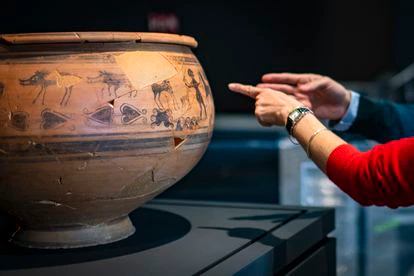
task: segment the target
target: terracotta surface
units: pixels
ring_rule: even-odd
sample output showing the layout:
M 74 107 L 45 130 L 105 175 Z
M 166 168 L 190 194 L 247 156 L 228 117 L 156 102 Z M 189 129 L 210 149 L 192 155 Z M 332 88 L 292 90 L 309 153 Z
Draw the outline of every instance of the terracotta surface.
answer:
M 116 241 L 133 234 L 134 227 L 129 220 L 128 213 L 168 188 L 189 172 L 202 156 L 210 140 L 214 122 L 214 105 L 211 91 L 205 73 L 190 48 L 198 45 L 193 38 L 184 36 L 144 33 L 54 33 L 46 34 L 0 35 L 0 208 L 15 218 L 20 226 L 10 241 L 24 246 L 43 248 L 64 248 L 88 246 Z

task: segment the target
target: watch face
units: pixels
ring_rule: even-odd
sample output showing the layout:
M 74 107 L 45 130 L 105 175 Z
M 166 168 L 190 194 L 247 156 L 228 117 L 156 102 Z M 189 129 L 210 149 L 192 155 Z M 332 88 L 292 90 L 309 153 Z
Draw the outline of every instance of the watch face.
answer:
M 299 110 L 295 110 L 295 111 L 291 113 L 289 117 L 294 121 L 296 117 L 300 114 L 300 111 Z

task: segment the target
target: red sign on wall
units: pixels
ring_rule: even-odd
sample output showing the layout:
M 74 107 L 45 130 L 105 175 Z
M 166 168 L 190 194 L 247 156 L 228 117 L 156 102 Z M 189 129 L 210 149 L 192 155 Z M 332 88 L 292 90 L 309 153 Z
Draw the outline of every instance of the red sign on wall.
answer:
M 148 28 L 150 32 L 155 32 L 174 33 L 178 33 L 180 25 L 180 23 L 177 15 L 173 13 L 151 12 L 148 16 Z

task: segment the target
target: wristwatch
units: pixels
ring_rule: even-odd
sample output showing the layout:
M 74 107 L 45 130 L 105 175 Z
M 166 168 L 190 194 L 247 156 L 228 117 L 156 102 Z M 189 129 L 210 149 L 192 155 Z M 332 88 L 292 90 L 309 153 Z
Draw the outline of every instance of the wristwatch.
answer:
M 298 107 L 289 113 L 287 120 L 286 127 L 287 132 L 292 136 L 294 127 L 305 115 L 309 113 L 313 114 L 313 112 L 309 109 L 305 107 Z

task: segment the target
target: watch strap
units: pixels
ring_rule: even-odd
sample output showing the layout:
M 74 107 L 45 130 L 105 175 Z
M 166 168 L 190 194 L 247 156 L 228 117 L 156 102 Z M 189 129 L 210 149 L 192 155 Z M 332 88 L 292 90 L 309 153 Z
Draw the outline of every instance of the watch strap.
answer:
M 303 107 L 299 107 L 297 108 L 296 108 L 289 113 L 286 124 L 286 129 L 290 136 L 291 135 L 292 137 L 294 127 L 305 115 L 309 113 L 313 114 L 313 113 L 309 108 Z

